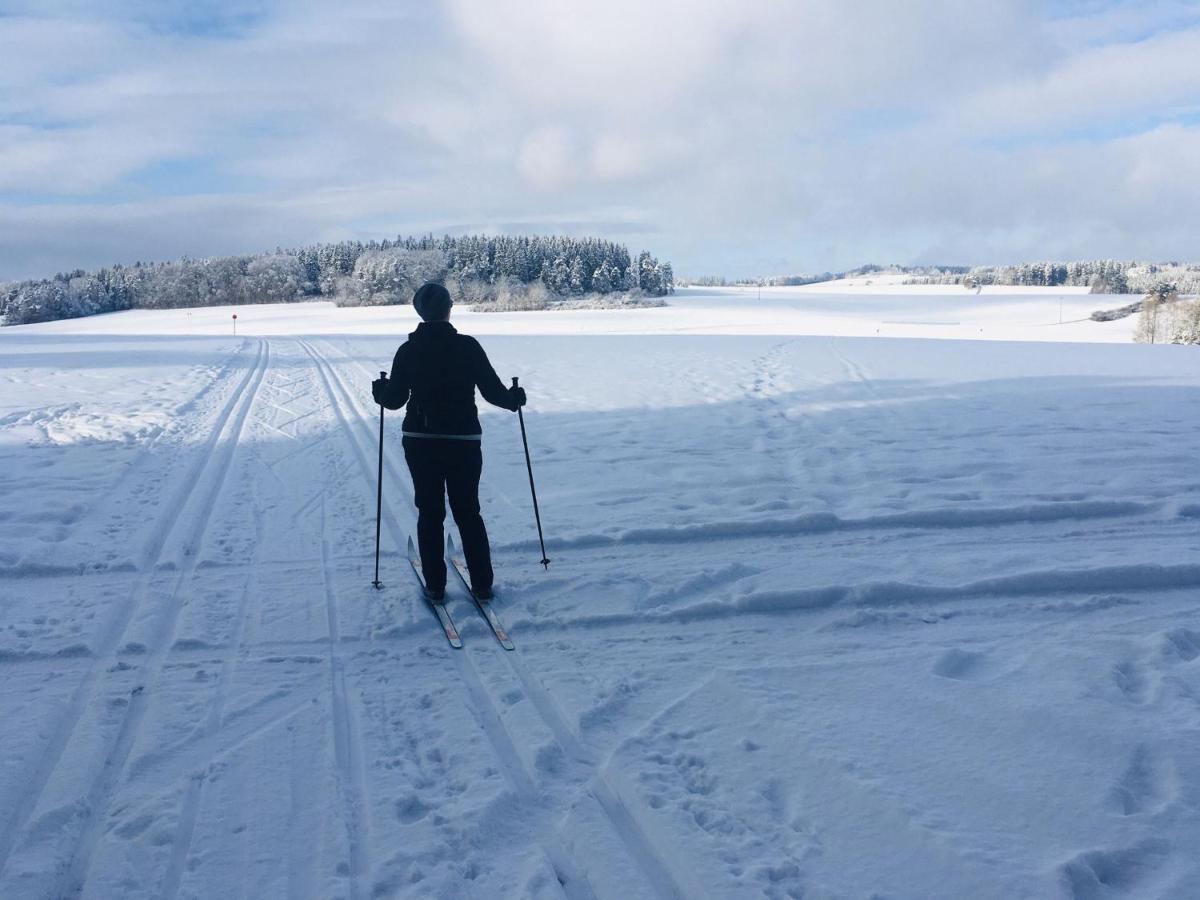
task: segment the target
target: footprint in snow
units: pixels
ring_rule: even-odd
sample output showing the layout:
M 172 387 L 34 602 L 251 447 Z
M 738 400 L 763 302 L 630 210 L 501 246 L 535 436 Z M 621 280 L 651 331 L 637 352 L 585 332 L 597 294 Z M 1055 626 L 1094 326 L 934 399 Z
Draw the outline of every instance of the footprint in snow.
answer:
M 1134 750 L 1124 771 L 1109 793 L 1108 808 L 1123 817 L 1145 813 L 1155 814 L 1166 808 L 1174 798 L 1176 793 L 1174 770 L 1169 760 L 1147 745 L 1139 744 Z
M 1062 866 L 1059 871 L 1069 896 L 1075 900 L 1100 900 L 1107 897 L 1133 895 L 1167 859 L 1171 850 L 1166 841 L 1149 839 L 1128 848 L 1084 851 Z
M 1112 674 L 1113 681 L 1122 694 L 1131 702 L 1138 705 L 1144 704 L 1148 698 L 1150 685 L 1143 668 L 1135 662 L 1128 660 L 1117 664 L 1113 667 Z
M 979 677 L 982 673 L 987 660 L 986 655 L 980 652 L 963 650 L 955 648 L 944 653 L 933 666 L 933 674 L 945 678 L 955 680 L 971 680 Z
M 1163 655 L 1174 658 L 1185 663 L 1195 660 L 1200 654 L 1200 632 L 1193 631 L 1185 628 L 1178 628 L 1165 633 L 1162 640 Z
M 420 820 L 432 809 L 413 793 L 396 802 L 396 812 L 400 821 L 406 824 L 410 824 Z
M 564 755 L 560 746 L 556 743 L 542 745 L 536 755 L 535 764 L 538 771 L 548 775 L 555 775 L 562 771 L 564 764 Z

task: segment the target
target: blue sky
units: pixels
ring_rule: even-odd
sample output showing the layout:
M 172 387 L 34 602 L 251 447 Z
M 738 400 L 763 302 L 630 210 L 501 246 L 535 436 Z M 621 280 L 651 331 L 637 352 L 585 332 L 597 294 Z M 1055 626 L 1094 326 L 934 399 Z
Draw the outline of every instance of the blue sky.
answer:
M 758 275 L 846 268 L 863 263 L 987 263 L 1051 257 L 1199 258 L 1200 180 L 1200 2 L 1030 2 L 687 0 L 520 0 L 452 0 L 404 3 L 249 0 L 242 2 L 0 2 L 0 281 L 116 262 L 256 251 L 323 240 L 448 231 L 594 233 L 665 255 L 684 274 Z

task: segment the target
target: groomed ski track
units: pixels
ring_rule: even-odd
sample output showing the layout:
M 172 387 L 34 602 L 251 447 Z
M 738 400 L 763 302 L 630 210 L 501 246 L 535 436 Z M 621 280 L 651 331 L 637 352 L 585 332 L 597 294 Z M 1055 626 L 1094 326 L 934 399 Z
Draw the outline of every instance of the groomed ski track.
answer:
M 223 398 L 204 442 L 149 540 L 129 596 L 78 673 L 70 702 L 60 714 L 18 801 L 8 808 L 0 842 L 0 896 L 31 897 L 108 896 L 116 883 L 126 896 L 209 896 L 197 878 L 197 831 L 205 829 L 217 777 L 239 752 L 320 705 L 327 723 L 329 759 L 295 773 L 287 816 L 316 816 L 323 804 L 301 796 L 329 779 L 337 800 L 331 811 L 338 822 L 338 860 L 324 885 L 312 876 L 308 828 L 298 821 L 281 844 L 276 874 L 241 874 L 245 895 L 327 896 L 368 897 L 382 893 L 372 879 L 375 853 L 388 855 L 387 844 L 373 849 L 369 823 L 372 801 L 362 738 L 363 713 L 347 688 L 347 667 L 358 670 L 372 641 L 442 661 L 442 682 L 452 686 L 487 744 L 509 787 L 501 799 L 504 827 L 532 839 L 561 894 L 571 899 L 610 896 L 617 885 L 625 896 L 680 897 L 696 895 L 681 888 L 608 781 L 595 754 L 583 748 L 536 677 L 497 646 L 489 633 L 473 627 L 468 652 L 442 654 L 437 623 L 423 608 L 395 549 L 387 552 L 387 589 L 376 596 L 369 586 L 348 585 L 377 618 L 365 640 L 342 637 L 338 594 L 348 591 L 346 580 L 335 583 L 334 543 L 346 544 L 330 527 L 329 500 L 306 466 L 303 481 L 287 481 L 288 460 L 319 453 L 349 503 L 365 503 L 374 488 L 372 412 L 338 367 L 361 381 L 366 371 L 323 341 L 272 338 L 247 341 L 217 394 Z M 281 565 L 265 557 L 284 535 L 266 533 L 264 493 L 294 490 L 312 497 L 296 511 L 314 522 L 312 568 L 324 598 L 324 638 L 248 641 L 247 621 L 264 593 L 285 590 L 258 575 Z M 255 704 L 272 710 L 246 729 L 229 726 L 246 711 L 227 710 L 240 665 L 261 653 L 311 652 L 323 645 L 326 673 L 300 690 L 278 685 Z M 232 576 L 242 580 L 224 644 L 181 637 L 180 620 L 186 610 L 203 604 L 208 570 Z M 196 665 L 200 657 L 215 668 L 192 722 L 184 723 L 165 747 L 154 736 L 173 714 L 169 670 Z M 298 442 L 287 426 L 313 416 L 329 416 L 337 426 L 318 438 L 318 447 L 293 447 L 262 469 L 257 452 L 242 446 L 247 423 Z M 410 484 L 403 461 L 390 451 L 385 460 L 384 525 L 393 549 L 415 531 Z M 146 823 L 123 821 L 134 806 L 176 805 L 151 864 L 131 873 L 121 845 Z M 560 745 L 540 755 L 562 759 L 550 769 L 532 758 L 527 736 L 516 735 L 497 697 L 515 691 L 527 694 L 541 733 Z M 250 556 L 234 568 L 203 554 L 214 516 L 250 519 L 251 531 L 241 534 Z M 608 830 L 613 856 L 578 860 L 572 846 L 593 848 L 597 823 Z M 64 863 L 37 871 L 22 862 L 47 852 Z M 460 621 L 479 614 L 465 601 L 453 605 Z M 492 882 L 498 892 L 522 893 L 518 883 Z
M 388 341 L 274 335 L 228 340 L 178 368 L 177 415 L 131 444 L 129 463 L 113 469 L 105 502 L 48 532 L 62 552 L 0 559 L 20 634 L 0 644 L 6 720 L 22 722 L 0 760 L 0 897 L 460 897 L 673 898 L 885 894 L 891 874 L 906 872 L 895 896 L 1170 896 L 1197 874 L 1183 847 L 1197 833 L 1197 771 L 1184 750 L 1200 728 L 1200 620 L 1194 604 L 1200 573 L 1191 557 L 1200 486 L 1182 467 L 1200 444 L 1188 415 L 1153 420 L 1163 433 L 1141 444 L 1150 478 L 1101 482 L 1086 466 L 1135 428 L 1119 422 L 1099 447 L 1070 448 L 1067 434 L 1147 404 L 1118 383 L 1095 415 L 1070 409 L 1076 385 L 1052 386 L 1043 420 L 1023 422 L 1000 385 L 984 397 L 999 407 L 993 423 L 974 428 L 932 387 L 887 376 L 888 355 L 873 343 L 833 338 L 746 338 L 714 374 L 711 344 L 681 345 L 671 371 L 712 398 L 670 413 L 678 438 L 644 410 L 610 410 L 602 427 L 563 412 L 551 430 L 535 415 L 529 425 L 552 519 L 551 572 L 541 572 L 514 421 L 488 416 L 484 493 L 499 577 L 498 609 L 517 649 L 505 653 L 453 577 L 447 599 L 465 647 L 452 651 L 417 592 L 402 551 L 416 524 L 396 416 L 389 414 L 384 469 L 382 592 L 371 589 L 378 411 L 368 393 Z M 674 462 L 662 478 L 693 493 L 662 494 L 662 519 L 647 520 L 646 441 Z M 1014 799 L 1004 788 L 960 806 L 961 794 L 1011 766 L 1036 783 Z M 1074 454 L 1079 483 L 1060 491 L 1036 464 L 1039 451 Z M 748 454 L 714 458 L 688 441 L 708 427 L 736 434 Z M 573 489 L 605 463 L 630 479 L 605 496 Z M 1035 471 L 1021 473 L 989 444 L 998 429 L 1010 446 L 1042 441 L 1026 455 Z M 845 502 L 883 483 L 897 488 L 885 503 Z M 1109 745 L 1093 758 L 1070 741 L 1075 732 Z M 559 378 L 573 357 L 563 350 L 537 384 Z M 95 534 L 109 535 L 121 550 L 99 560 Z M 807 494 L 804 508 L 790 506 L 787 485 Z M 1043 834 L 1014 836 L 1041 814 Z M 598 434 L 610 459 L 587 458 Z M 1043 439 L 1044 423 L 1066 418 L 1065 428 Z M 1068 798 L 1041 810 L 1038 795 Z M 918 859 L 926 878 L 897 861 Z
M 559 826 L 539 809 L 538 796 L 545 791 L 536 766 L 531 770 L 517 749 L 518 740 L 507 727 L 491 692 L 485 687 L 475 657 L 479 652 L 452 655 L 470 697 L 474 714 L 504 768 L 506 776 L 517 796 L 512 812 L 516 818 L 528 813 L 534 817 L 529 826 L 543 847 L 567 898 L 595 897 L 594 891 L 577 861 L 560 844 L 554 830 Z M 574 767 L 584 766 L 585 771 L 573 771 L 565 779 L 571 791 L 589 793 L 590 781 L 596 781 L 609 803 L 599 805 L 616 835 L 630 846 L 638 863 L 647 869 L 648 883 L 661 894 L 682 900 L 684 896 L 644 837 L 626 825 L 628 817 L 619 822 L 612 816 L 613 796 L 595 762 L 573 753 Z M 355 405 L 353 394 L 336 370 L 310 343 L 302 344 L 321 371 L 326 392 L 339 423 L 366 422 L 369 411 L 353 405 L 348 416 L 342 404 Z M 562 741 L 573 741 L 571 732 L 548 704 L 533 701 L 544 727 L 554 734 L 563 755 L 576 746 L 563 746 Z M 392 485 L 398 485 L 407 502 L 405 511 L 413 510 L 411 487 L 406 471 L 398 467 L 390 456 L 385 456 L 385 470 Z M 356 455 L 363 468 L 362 474 L 368 485 L 371 477 L 369 442 L 363 446 L 363 428 L 346 427 L 345 434 L 356 442 Z M 399 547 L 404 533 L 392 501 L 384 500 L 384 518 Z M 531 699 L 542 694 L 541 687 L 533 688 L 518 666 L 505 661 L 513 679 Z M 411 512 L 406 513 L 407 534 L 415 534 L 415 519 Z M 591 838 L 585 833 L 577 837 L 585 846 Z M 482 643 L 480 629 L 473 629 L 477 643 Z M 369 377 L 363 367 L 354 365 L 363 378 Z M 497 648 L 484 645 L 483 651 L 493 653 Z M 503 685 L 497 678 L 490 683 Z M 572 809 L 580 799 L 572 800 Z M 558 771 L 544 774 L 558 776 Z
M 185 477 L 182 489 L 169 506 L 144 555 L 140 576 L 133 588 L 131 600 L 115 618 L 79 685 L 24 795 L 13 805 L 11 819 L 0 832 L 0 866 L 11 856 L 13 842 L 41 798 L 47 784 L 59 768 L 85 768 L 97 760 L 71 760 L 72 745 L 82 716 L 94 714 L 107 702 L 115 712 L 107 730 L 113 733 L 112 743 L 103 749 L 100 764 L 70 822 L 76 835 L 68 866 L 57 873 L 56 883 L 46 891 L 50 896 L 67 896 L 81 892 L 93 846 L 145 714 L 146 705 L 158 683 L 179 612 L 186 600 L 180 593 L 196 562 L 195 551 L 205 532 L 228 473 L 244 423 L 269 364 L 269 350 L 266 341 L 257 341 L 255 359 L 218 415 L 196 466 Z M 173 560 L 186 558 L 177 577 L 165 576 L 170 584 L 155 632 L 158 639 L 149 645 L 124 642 L 149 596 L 164 580 L 160 572 L 175 567 Z M 145 655 L 144 678 L 131 679 L 115 657 L 120 653 Z M 61 836 L 70 837 L 65 826 Z

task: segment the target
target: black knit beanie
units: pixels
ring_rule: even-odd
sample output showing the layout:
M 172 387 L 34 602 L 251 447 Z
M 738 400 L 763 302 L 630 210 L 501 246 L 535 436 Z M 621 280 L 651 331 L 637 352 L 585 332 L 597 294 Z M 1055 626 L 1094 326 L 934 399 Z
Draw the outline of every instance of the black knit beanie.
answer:
M 412 303 L 416 311 L 424 321 L 438 321 L 446 318 L 452 304 L 450 294 L 443 285 L 433 282 L 427 282 L 415 292 Z

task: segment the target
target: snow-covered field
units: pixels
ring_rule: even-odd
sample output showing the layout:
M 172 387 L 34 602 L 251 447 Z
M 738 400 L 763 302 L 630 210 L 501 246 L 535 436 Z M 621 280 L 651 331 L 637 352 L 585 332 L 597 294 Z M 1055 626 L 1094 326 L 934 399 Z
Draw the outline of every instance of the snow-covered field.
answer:
M 1200 354 L 1193 348 L 1131 345 L 1132 322 L 1076 322 L 1120 297 L 868 285 L 682 292 L 667 309 L 455 316 L 459 328 L 481 337 L 503 379 L 519 374 L 531 395 L 527 418 L 552 566 L 541 571 L 516 417 L 487 410 L 483 500 L 498 565 L 498 609 L 518 647 L 503 652 L 461 592 L 449 603 L 467 646 L 450 650 L 399 552 L 414 523 L 396 416 L 388 418 L 382 593 L 372 589 L 377 411 L 368 386 L 415 320 L 409 308 L 338 310 L 326 304 L 241 308 L 234 338 L 229 309 L 127 313 L 0 332 L 0 897 L 519 897 L 616 898 L 719 897 L 1197 897 L 1200 889 Z

